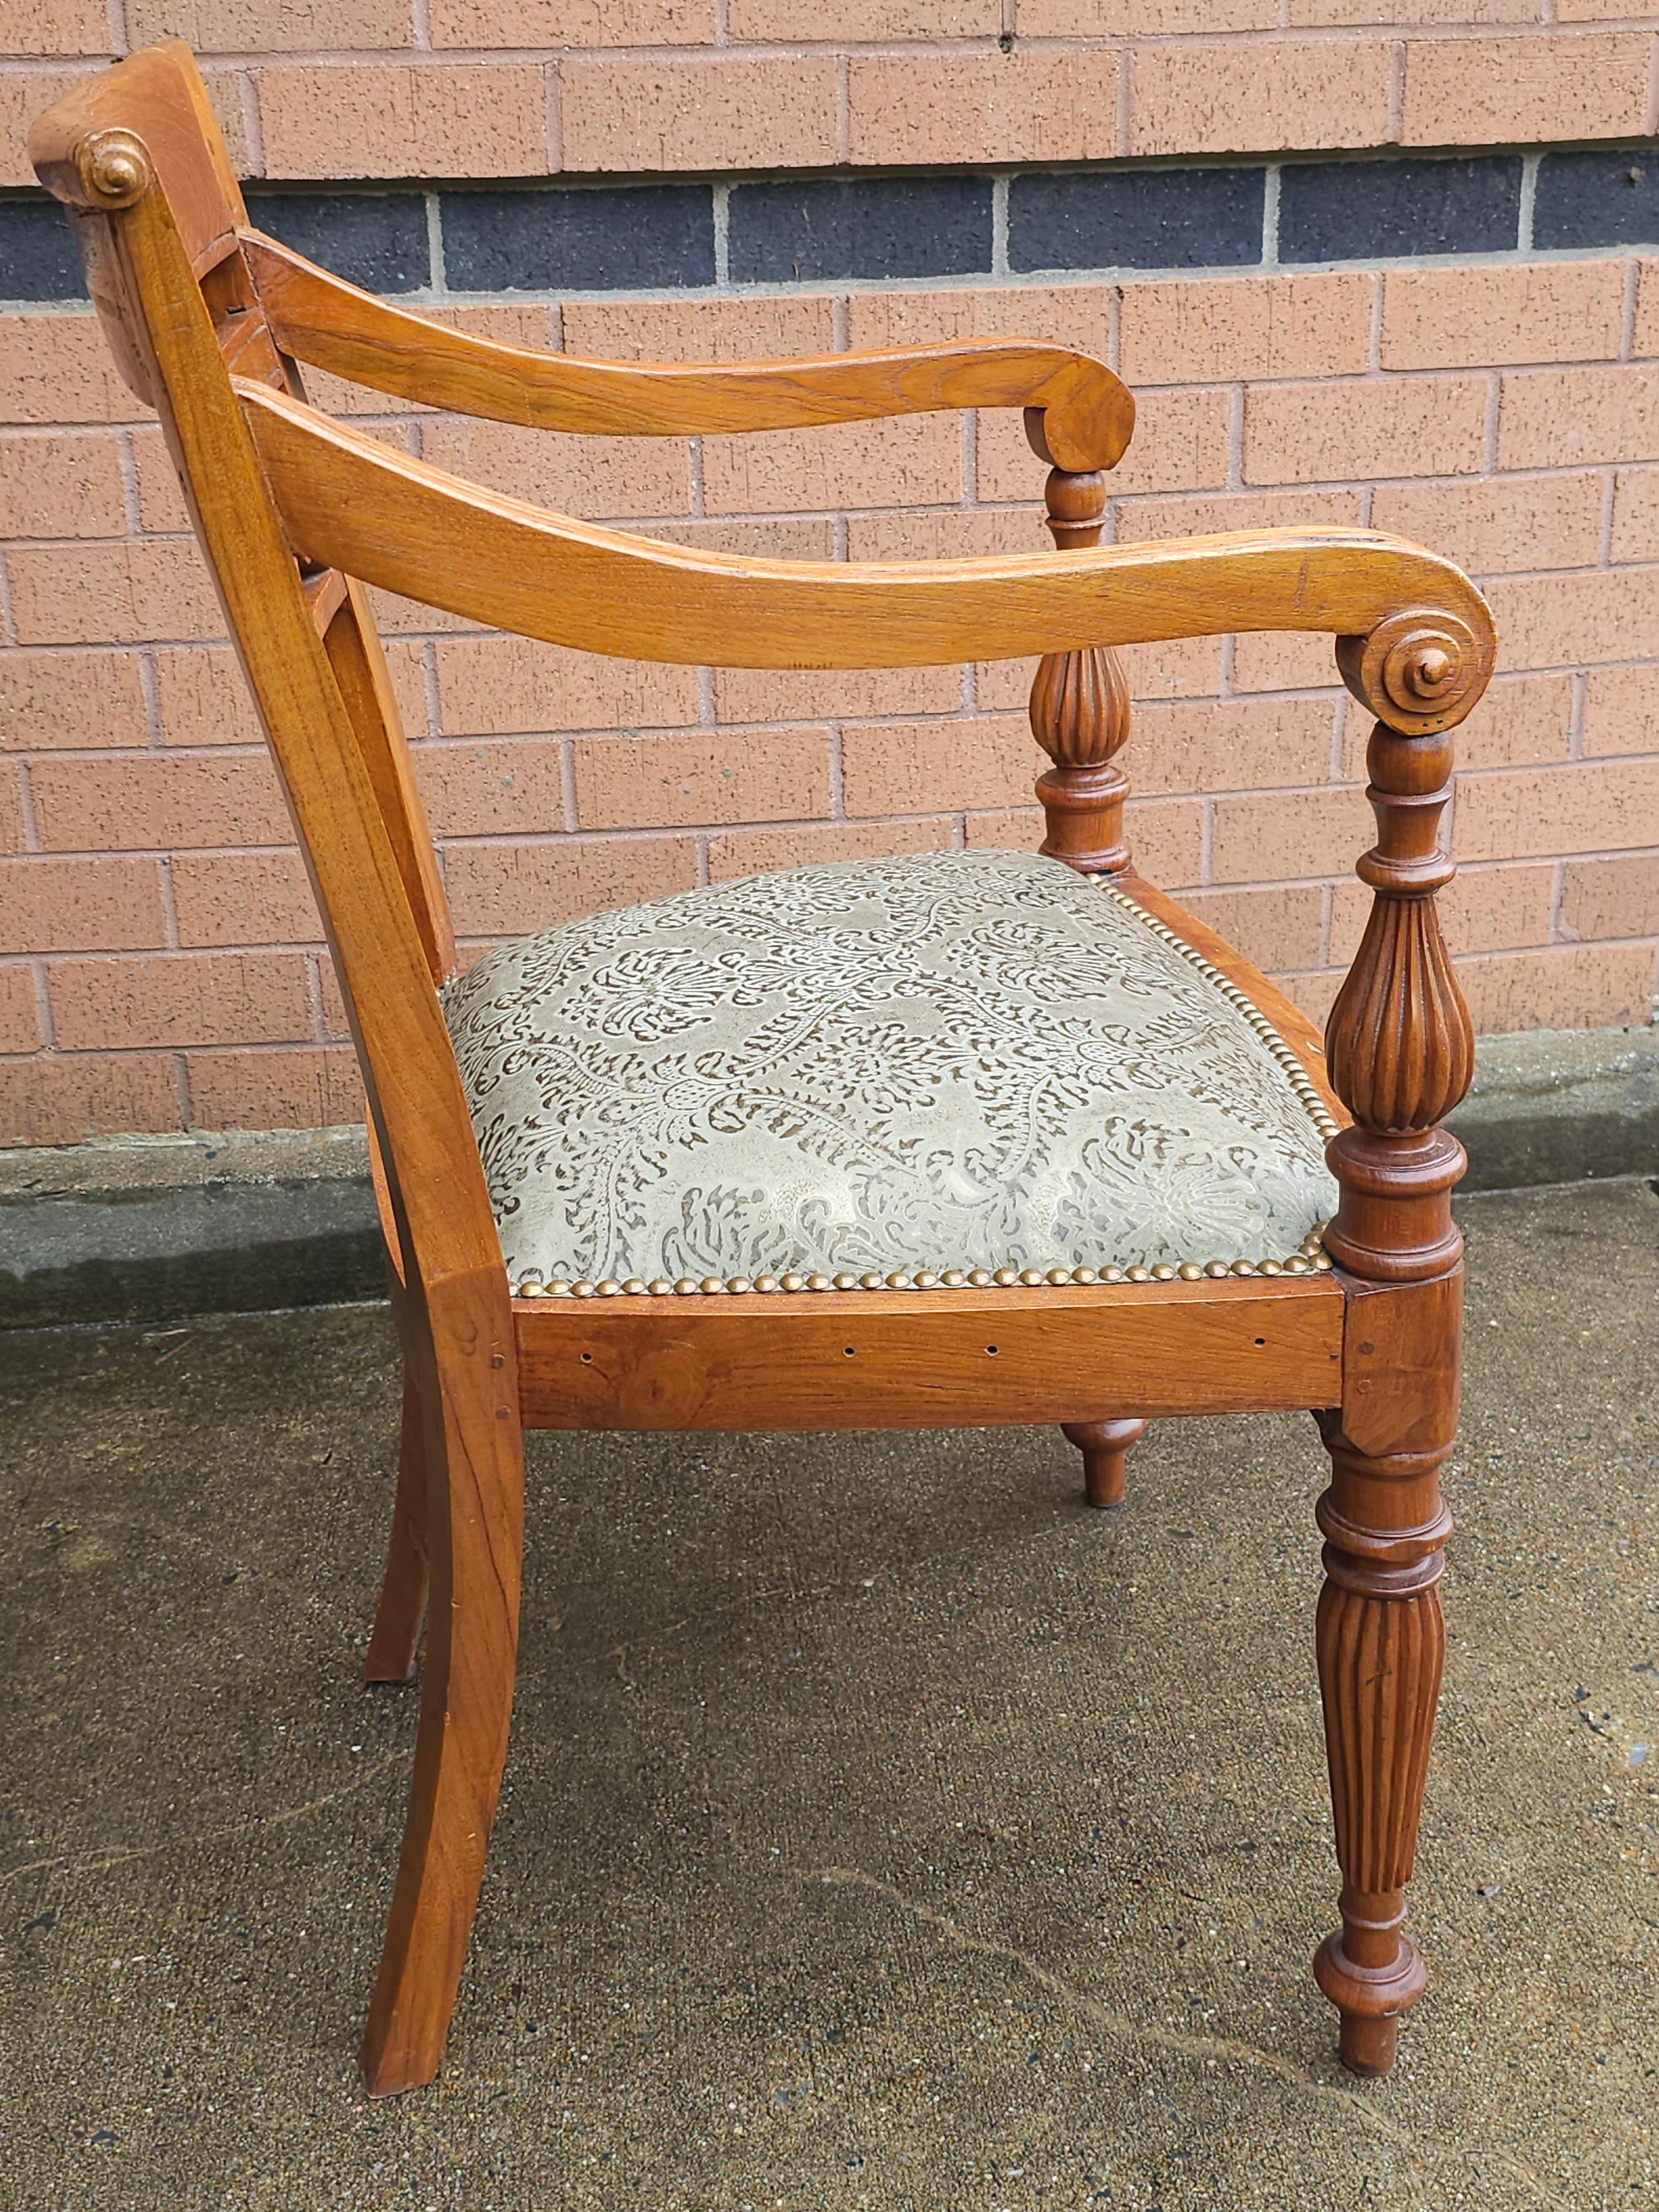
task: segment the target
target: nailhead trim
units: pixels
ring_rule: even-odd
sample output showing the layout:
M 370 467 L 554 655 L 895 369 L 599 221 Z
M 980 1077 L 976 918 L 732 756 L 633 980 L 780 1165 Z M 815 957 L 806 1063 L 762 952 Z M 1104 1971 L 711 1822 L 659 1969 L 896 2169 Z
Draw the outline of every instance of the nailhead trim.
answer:
M 602 1280 L 596 1282 L 526 1275 L 512 1292 L 520 1298 L 639 1296 L 816 1293 L 850 1290 L 932 1291 L 939 1289 L 1141 1284 L 1329 1272 L 1333 1265 L 1321 1241 L 1328 1222 L 1316 1224 L 1296 1252 L 1282 1259 L 1164 1262 L 1150 1268 L 1144 1266 L 1038 1269 L 951 1267 L 918 1272 L 763 1274 L 755 1278 Z M 1237 1010 L 1276 1060 L 1318 1133 L 1328 1142 L 1340 1127 L 1300 1060 L 1269 1018 L 1239 987 L 1171 929 L 1103 876 L 1089 879 L 1182 957 Z

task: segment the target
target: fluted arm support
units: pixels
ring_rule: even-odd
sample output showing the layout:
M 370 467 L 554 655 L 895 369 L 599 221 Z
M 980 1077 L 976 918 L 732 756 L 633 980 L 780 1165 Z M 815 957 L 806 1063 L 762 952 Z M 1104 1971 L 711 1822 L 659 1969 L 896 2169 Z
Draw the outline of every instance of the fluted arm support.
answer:
M 1449 1194 L 1465 1165 L 1462 1146 L 1438 1125 L 1466 1094 L 1473 1073 L 1472 1028 L 1439 927 L 1435 898 L 1455 872 L 1439 840 L 1441 817 L 1450 796 L 1452 749 L 1449 731 L 1478 701 L 1493 664 L 1492 629 L 1438 610 L 1405 610 L 1364 637 L 1340 641 L 1338 659 L 1349 689 L 1379 715 L 1366 757 L 1378 838 L 1356 871 L 1376 895 L 1361 944 L 1328 1021 L 1327 1045 L 1331 1082 L 1355 1119 L 1332 1143 L 1329 1157 L 1343 1196 L 1325 1241 L 1331 1255 L 1352 1274 L 1383 1282 L 1425 1281 L 1455 1265 L 1462 1245 L 1449 1214 Z

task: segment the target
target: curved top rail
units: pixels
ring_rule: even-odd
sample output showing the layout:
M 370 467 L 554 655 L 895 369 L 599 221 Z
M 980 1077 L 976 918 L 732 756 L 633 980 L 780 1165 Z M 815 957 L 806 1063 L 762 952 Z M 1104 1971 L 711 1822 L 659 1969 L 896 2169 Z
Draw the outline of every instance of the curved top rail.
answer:
M 1017 338 L 989 337 L 949 344 L 750 363 L 635 363 L 577 358 L 501 343 L 434 323 L 343 282 L 258 232 L 243 232 L 240 245 L 276 343 L 299 361 L 406 399 L 538 428 L 624 435 L 684 435 L 817 425 L 944 409 L 1022 406 L 1041 418 L 1030 428 L 1041 457 L 1069 471 L 1112 468 L 1127 448 L 1135 420 L 1133 395 L 1106 366 L 1073 349 Z
M 431 605 L 542 640 L 605 654 L 720 666 L 855 668 L 936 664 L 1251 629 L 1308 629 L 1364 638 L 1388 617 L 1413 611 L 1439 654 L 1431 726 L 1449 727 L 1474 705 L 1492 664 L 1492 628 L 1484 601 L 1455 566 L 1402 540 L 1356 529 L 1267 530 L 1079 551 L 892 565 L 779 561 L 682 548 L 561 517 L 451 477 L 266 386 L 235 380 L 245 416 L 296 553 Z

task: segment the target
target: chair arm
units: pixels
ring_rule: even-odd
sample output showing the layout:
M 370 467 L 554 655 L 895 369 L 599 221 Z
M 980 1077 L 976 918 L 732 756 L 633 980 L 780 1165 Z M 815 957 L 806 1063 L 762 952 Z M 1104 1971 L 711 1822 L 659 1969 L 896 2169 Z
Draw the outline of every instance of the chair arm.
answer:
M 1274 529 L 1069 552 L 889 565 L 779 561 L 682 548 L 555 515 L 456 478 L 265 386 L 235 380 L 242 410 L 296 554 L 434 606 L 543 640 L 600 653 L 720 666 L 854 668 L 938 664 L 1253 629 L 1321 630 L 1356 643 L 1340 653 L 1346 680 L 1398 728 L 1449 728 L 1478 699 L 1493 661 L 1493 626 L 1483 599 L 1455 566 L 1401 539 L 1355 529 Z
M 1071 349 L 995 337 L 957 343 L 757 363 L 640 364 L 586 360 L 512 345 L 441 326 L 351 286 L 257 231 L 240 234 L 241 248 L 276 345 L 301 362 L 409 400 L 530 427 L 574 432 L 653 436 L 757 431 L 970 407 L 1023 407 L 1037 455 L 1067 471 L 1089 471 L 1113 467 L 1128 444 L 1135 416 L 1132 394 L 1106 366 Z

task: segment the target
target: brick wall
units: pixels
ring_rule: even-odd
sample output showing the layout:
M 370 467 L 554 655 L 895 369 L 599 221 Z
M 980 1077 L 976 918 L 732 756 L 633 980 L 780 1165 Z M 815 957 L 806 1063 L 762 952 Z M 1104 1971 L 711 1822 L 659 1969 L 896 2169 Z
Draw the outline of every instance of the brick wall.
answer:
M 1109 514 L 1119 540 L 1292 520 L 1367 523 L 1416 536 L 1464 562 L 1490 592 L 1504 635 L 1500 678 L 1462 736 L 1448 929 L 1483 1030 L 1649 1020 L 1659 919 L 1659 173 L 1653 20 L 1620 17 L 1617 0 L 1468 1 L 1292 0 L 341 0 L 330 9 L 198 0 L 0 0 L 0 151 L 19 185 L 27 118 L 112 45 L 175 30 L 198 45 L 264 223 L 345 274 L 477 328 L 588 354 L 727 358 L 1012 330 L 1084 345 L 1120 366 L 1142 406 Z M 301 1124 L 358 1115 L 355 1082 L 302 871 L 156 432 L 115 378 L 84 303 L 58 211 L 23 190 L 0 208 L 0 1137 L 38 1143 L 106 1131 Z M 472 944 L 635 896 L 798 860 L 1037 838 L 1024 666 L 802 676 L 687 672 L 583 659 L 388 604 L 382 616 L 460 932 Z M 1133 652 L 1133 833 L 1142 863 L 1322 1012 L 1358 936 L 1363 720 L 1334 684 L 1328 642 L 1247 636 Z M 439 463 L 561 507 L 708 545 L 856 558 L 1039 547 L 1040 473 L 1014 417 L 928 417 L 806 434 L 641 443 L 557 439 L 421 415 L 317 378 L 317 396 Z

